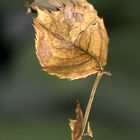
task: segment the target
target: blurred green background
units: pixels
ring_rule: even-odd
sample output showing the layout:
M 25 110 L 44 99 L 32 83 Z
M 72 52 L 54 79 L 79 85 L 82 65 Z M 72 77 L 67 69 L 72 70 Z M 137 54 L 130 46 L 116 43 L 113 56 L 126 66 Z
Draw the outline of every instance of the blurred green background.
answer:
M 79 100 L 83 109 L 85 109 L 88 100 L 92 85 L 95 76 L 91 76 L 84 79 L 77 80 L 75 81 L 61 80 L 42 71 L 35 54 L 34 43 L 34 31 L 32 24 L 33 15 L 27 15 L 25 6 L 23 1 L 15 0 L 10 1 L 6 0 L 0 0 L 0 140 L 70 140 L 70 130 L 68 125 L 68 118 L 75 118 L 74 110 L 76 105 L 77 99 Z M 94 133 L 94 140 L 140 140 L 140 61 L 140 0 L 135 0 L 131 1 L 125 0 L 119 0 L 115 1 L 109 0 L 93 0 L 94 5 L 100 16 L 104 18 L 110 39 L 108 63 L 107 70 L 112 73 L 112 77 L 104 77 L 98 88 L 90 117 L 91 123 Z M 89 140 L 92 138 L 86 138 L 83 140 Z

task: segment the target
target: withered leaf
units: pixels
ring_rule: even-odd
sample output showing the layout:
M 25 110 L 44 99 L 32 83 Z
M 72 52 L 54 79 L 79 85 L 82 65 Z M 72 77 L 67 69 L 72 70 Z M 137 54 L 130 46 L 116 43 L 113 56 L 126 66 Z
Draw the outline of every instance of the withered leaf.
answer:
M 107 63 L 108 44 L 109 40 L 104 24 L 103 19 L 99 18 L 96 11 L 91 4 L 90 4 L 85 0 L 77 0 L 73 1 L 70 0 L 61 7 L 60 7 L 58 11 L 49 11 L 51 10 L 37 8 L 38 16 L 34 20 L 34 26 L 36 33 L 36 40 L 35 45 L 36 49 L 36 53 L 41 65 L 45 71 L 52 75 L 55 75 L 61 78 L 65 78 L 73 80 L 74 79 L 83 78 L 89 75 L 97 73 L 100 71 L 103 71 Z
M 88 136 L 93 137 L 93 133 L 91 129 L 90 122 L 88 122 L 87 127 L 87 131 L 84 135 Z
M 83 117 L 83 113 L 81 108 L 79 102 L 78 103 L 75 111 L 76 115 L 76 119 L 74 120 L 70 119 L 69 121 L 70 121 L 69 125 L 71 129 L 72 133 L 72 140 L 82 140 L 82 136 L 83 126 L 83 122 L 84 118 Z M 83 135 L 93 137 L 93 135 L 90 125 L 90 124 L 88 121 L 87 128 L 87 132 Z
M 24 0 L 25 2 L 26 7 L 28 8 L 27 11 L 29 13 L 30 13 L 37 10 L 36 7 L 39 7 L 41 9 L 45 9 L 43 8 L 50 10 L 54 10 L 54 11 L 58 10 L 58 8 L 62 6 L 63 2 L 62 4 L 62 0 Z
M 82 134 L 83 122 L 83 115 L 79 102 L 78 103 L 75 111 L 76 113 L 76 119 L 75 120 L 71 120 L 70 118 L 70 122 L 69 125 L 71 129 L 72 133 L 72 140 L 81 140 L 82 139 L 82 135 L 80 134 Z

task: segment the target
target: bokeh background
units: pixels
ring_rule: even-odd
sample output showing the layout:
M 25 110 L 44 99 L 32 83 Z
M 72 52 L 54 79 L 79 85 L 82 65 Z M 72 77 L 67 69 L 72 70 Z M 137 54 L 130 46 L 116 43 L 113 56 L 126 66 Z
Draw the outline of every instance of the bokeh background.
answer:
M 88 101 L 89 95 L 95 76 L 91 76 L 84 79 L 77 80 L 75 81 L 61 80 L 42 71 L 35 54 L 34 43 L 34 30 L 32 26 L 32 20 L 34 15 L 30 15 L 26 14 L 26 9 L 24 5 L 24 1 L 14 0 L 0 0 L 0 140 L 70 140 L 70 130 L 68 125 L 68 119 L 76 117 L 74 111 L 78 98 L 84 110 Z M 104 17 L 105 23 L 110 37 L 108 65 L 106 70 L 111 71 L 112 75 L 111 77 L 104 77 L 98 88 L 90 117 L 91 123 L 94 133 L 94 140 L 140 140 L 140 7 L 140 0 L 135 0 L 131 1 L 125 0 L 119 0 L 115 1 L 109 0 L 93 0 L 94 5 L 101 17 Z M 90 138 L 85 138 L 85 140 L 90 140 Z

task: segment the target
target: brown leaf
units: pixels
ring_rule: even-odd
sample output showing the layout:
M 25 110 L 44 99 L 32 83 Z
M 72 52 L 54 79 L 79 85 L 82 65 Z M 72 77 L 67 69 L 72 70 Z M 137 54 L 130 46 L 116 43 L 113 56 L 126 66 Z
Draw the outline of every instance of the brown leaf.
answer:
M 83 126 L 83 122 L 84 118 L 83 117 L 83 113 L 80 106 L 79 102 L 78 101 L 77 106 L 75 111 L 76 115 L 76 119 L 74 120 L 70 119 L 69 121 L 70 121 L 69 125 L 71 129 L 72 133 L 72 140 L 82 140 L 82 134 Z M 93 137 L 93 135 L 90 125 L 90 124 L 88 121 L 87 128 L 87 132 L 83 135 Z
M 81 133 L 82 135 L 83 121 L 83 115 L 79 102 L 78 103 L 75 111 L 76 113 L 76 118 L 77 119 L 73 120 L 70 119 L 69 127 L 70 126 L 72 133 L 72 140 L 82 140 L 82 136 Z
M 57 11 L 51 11 L 51 12 L 46 9 L 42 10 L 37 8 L 38 15 L 36 19 L 34 19 L 34 25 L 36 33 L 36 40 L 35 44 L 36 48 L 36 53 L 41 65 L 45 71 L 52 75 L 55 75 L 61 78 L 66 78 L 71 80 L 76 79 L 83 78 L 89 75 L 97 73 L 104 70 L 104 68 L 107 62 L 108 44 L 109 40 L 107 34 L 104 24 L 103 19 L 99 18 L 95 9 L 85 0 L 76 0 L 75 2 L 68 0 L 70 1 L 66 3 Z
M 88 121 L 87 127 L 87 131 L 84 135 L 88 136 L 93 137 L 93 133 L 91 129 L 90 123 Z
M 43 8 L 50 10 L 54 10 L 55 11 L 60 7 L 62 6 L 62 0 L 24 0 L 25 2 L 25 4 L 27 8 L 27 13 L 29 13 L 33 12 L 37 10 L 36 7 L 39 7 L 41 9 L 45 9 Z

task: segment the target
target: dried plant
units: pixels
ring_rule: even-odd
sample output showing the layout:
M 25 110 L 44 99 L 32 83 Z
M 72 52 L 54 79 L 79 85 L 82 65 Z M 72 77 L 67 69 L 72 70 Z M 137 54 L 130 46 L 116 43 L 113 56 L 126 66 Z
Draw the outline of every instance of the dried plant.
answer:
M 98 17 L 97 12 L 92 5 L 85 0 L 49 0 L 48 2 L 39 0 L 36 0 L 32 2 L 28 2 L 28 12 L 35 11 L 39 14 L 37 16 L 34 20 L 34 26 L 36 33 L 36 40 L 35 42 L 36 54 L 43 69 L 52 75 L 55 75 L 60 78 L 65 78 L 71 80 L 82 78 L 84 78 L 92 74 L 97 74 L 89 100 L 86 111 L 84 117 L 79 103 L 77 104 L 76 113 L 76 120 L 70 120 L 69 124 L 72 131 L 72 140 L 81 140 L 84 135 L 92 136 L 92 132 L 89 123 L 87 124 L 88 118 L 94 97 L 96 89 L 103 75 L 104 74 L 109 75 L 111 74 L 105 71 L 105 67 L 107 63 L 108 45 L 109 40 L 106 29 L 102 18 Z M 87 125 L 87 132 L 84 132 Z

